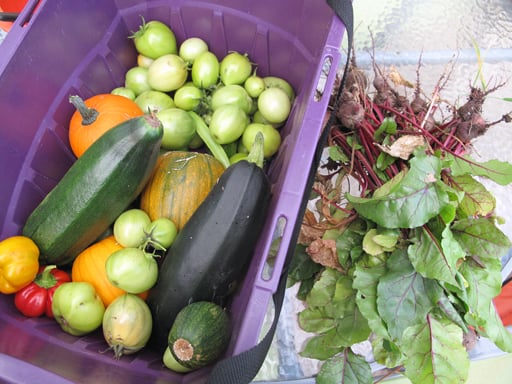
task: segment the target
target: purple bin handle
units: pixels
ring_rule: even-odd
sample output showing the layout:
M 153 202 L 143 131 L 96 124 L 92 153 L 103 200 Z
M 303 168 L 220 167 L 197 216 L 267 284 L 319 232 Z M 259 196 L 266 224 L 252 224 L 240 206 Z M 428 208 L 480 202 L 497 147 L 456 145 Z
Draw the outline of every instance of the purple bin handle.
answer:
M 257 344 L 260 330 L 263 323 L 262 318 L 265 314 L 273 295 L 277 290 L 282 271 L 286 260 L 289 247 L 295 247 L 292 243 L 295 228 L 301 218 L 292 216 L 290 213 L 300 212 L 300 208 L 305 191 L 306 182 L 309 171 L 309 166 L 312 162 L 315 150 L 313 150 L 321 135 L 321 128 L 324 124 L 325 112 L 328 106 L 330 95 L 341 59 L 338 46 L 325 46 L 321 62 L 318 68 L 317 79 L 324 75 L 326 84 L 324 94 L 317 100 L 311 100 L 305 113 L 303 120 L 311 129 L 304 132 L 298 137 L 296 143 L 297 147 L 305 147 L 304 151 L 296 151 L 290 161 L 299 162 L 303 166 L 293 166 L 294 173 L 286 176 L 271 218 L 267 221 L 268 231 L 278 233 L 283 219 L 285 223 L 280 236 L 281 244 L 273 261 L 273 267 L 270 276 L 266 276 L 268 267 L 265 258 L 260 258 L 257 267 L 256 278 L 255 282 L 245 282 L 244 291 L 250 291 L 246 306 L 247 310 L 238 332 L 245 337 L 238 338 L 233 348 L 232 354 L 238 354 Z M 259 244 L 256 253 L 263 253 L 269 255 L 271 244 L 268 240 L 265 244 Z M 324 63 L 330 62 L 330 67 L 326 77 Z M 334 32 L 343 34 L 343 26 L 340 22 L 340 31 L 333 27 Z M 271 233 L 261 237 L 268 238 L 272 237 Z

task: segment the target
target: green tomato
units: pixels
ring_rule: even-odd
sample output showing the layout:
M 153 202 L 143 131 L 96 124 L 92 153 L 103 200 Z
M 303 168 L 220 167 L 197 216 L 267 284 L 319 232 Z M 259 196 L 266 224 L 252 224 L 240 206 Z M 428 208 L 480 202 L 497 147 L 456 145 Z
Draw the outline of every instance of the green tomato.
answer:
M 175 107 L 188 111 L 194 110 L 200 103 L 203 97 L 203 91 L 194 85 L 192 84 L 186 84 L 175 91 L 174 98 Z
M 236 153 L 238 148 L 238 140 L 227 144 L 223 144 L 222 147 L 224 150 L 227 156 L 229 157 Z
M 276 124 L 271 123 L 263 117 L 263 116 L 259 110 L 256 110 L 252 115 L 252 122 L 254 123 L 258 123 L 270 125 L 275 126 L 273 127 L 278 128 L 282 126 L 283 125 L 282 123 Z
M 243 144 L 249 151 L 254 142 L 257 133 L 260 132 L 263 134 L 264 142 L 263 140 L 264 154 L 264 158 L 269 158 L 275 154 L 278 150 L 280 146 L 281 142 L 281 137 L 279 131 L 271 125 L 266 124 L 252 123 L 247 126 L 243 134 L 242 139 Z
M 279 124 L 284 122 L 289 116 L 291 109 L 291 103 L 289 97 L 281 88 L 273 87 L 265 90 L 259 95 L 257 103 L 258 109 L 264 118 L 271 123 Z
M 227 144 L 235 141 L 241 137 L 246 127 L 249 123 L 249 119 L 246 113 L 242 109 L 235 105 L 223 105 L 214 111 L 211 117 L 209 128 L 212 135 L 215 141 L 220 144 Z
M 153 324 L 151 311 L 148 305 L 143 299 L 136 295 L 124 293 L 111 302 L 106 309 L 103 317 L 102 326 L 103 335 L 105 340 L 109 346 L 114 352 L 114 358 L 118 359 L 125 355 L 132 354 L 140 350 L 145 347 L 150 338 Z
M 242 141 L 243 140 L 238 140 L 237 143 L 237 151 L 238 153 L 247 154 L 250 152 L 245 146 Z
M 149 65 L 155 60 L 140 54 L 138 55 L 137 56 L 137 65 L 141 67 L 148 68 L 149 68 Z
M 178 231 L 177 227 L 173 221 L 164 217 L 162 217 L 155 220 L 148 224 L 145 228 L 145 232 L 150 241 L 151 245 L 156 249 L 161 249 L 166 250 L 171 246 L 175 239 Z
M 219 79 L 219 62 L 217 57 L 210 51 L 207 51 L 200 54 L 196 57 L 192 66 L 191 73 L 192 82 L 195 86 L 199 88 L 206 89 L 216 85 Z
M 266 87 L 263 78 L 262 78 L 258 76 L 255 75 L 248 77 L 244 83 L 244 87 L 247 92 L 252 98 L 256 98 L 264 91 Z
M 148 83 L 151 88 L 158 91 L 167 92 L 173 91 L 181 87 L 186 82 L 188 74 L 187 65 L 185 61 L 182 58 L 175 54 L 168 54 L 159 57 L 152 62 L 147 70 L 148 72 Z
M 113 233 L 117 242 L 124 247 L 137 247 L 142 245 L 146 239 L 145 228 L 151 223 L 151 219 L 146 212 L 140 209 L 132 209 L 122 212 L 115 221 L 113 227 Z
M 234 84 L 243 84 L 246 80 L 251 74 L 252 70 L 252 66 L 247 55 L 243 55 L 237 52 L 231 52 L 224 57 L 220 63 L 220 78 L 223 84 L 227 85 Z
M 197 149 L 201 148 L 204 144 L 204 142 L 196 130 L 196 133 L 191 141 L 189 142 L 188 147 L 190 149 Z
M 233 164 L 239 161 L 247 159 L 248 155 L 247 153 L 242 153 L 238 152 L 234 154 L 229 158 L 230 164 Z
M 132 90 L 136 96 L 146 91 L 151 89 L 148 80 L 148 69 L 143 67 L 136 66 L 129 69 L 125 74 L 125 87 Z
M 168 108 L 157 113 L 156 116 L 161 122 L 163 127 L 163 136 L 161 144 L 162 148 L 169 150 L 179 150 L 187 147 L 194 137 L 196 133 L 196 128 L 195 123 L 191 116 L 184 110 L 177 108 Z
M 115 252 L 107 258 L 105 266 L 107 277 L 112 284 L 129 293 L 138 294 L 146 291 L 153 287 L 157 280 L 158 276 L 158 267 L 157 263 L 151 254 L 147 254 L 142 250 L 138 248 L 124 248 Z
M 54 293 L 52 301 L 52 309 L 54 317 L 57 322 L 65 332 L 75 336 L 79 336 L 87 334 L 99 328 L 102 323 L 105 308 L 101 299 L 97 294 L 92 284 L 85 282 L 68 282 L 58 286 Z
M 246 114 L 250 114 L 253 108 L 253 100 L 242 86 L 234 84 L 228 85 L 217 88 L 213 93 L 210 102 L 212 110 L 216 111 L 215 110 L 224 105 L 235 105 L 242 109 Z
M 159 91 L 153 90 L 145 91 L 137 96 L 134 101 L 141 109 L 144 113 L 158 112 L 165 109 L 172 108 L 176 105 L 175 104 L 171 96 L 166 93 Z
M 177 54 L 177 46 L 175 34 L 167 25 L 159 21 L 153 20 L 146 23 L 144 19 L 142 19 L 142 24 L 138 30 L 130 36 L 134 41 L 137 52 L 151 59 L 155 59 L 167 54 Z
M 284 91 L 287 95 L 292 104 L 295 98 L 295 93 L 293 88 L 290 83 L 285 80 L 282 78 L 274 76 L 268 76 L 263 78 L 265 85 L 266 88 L 279 88 Z
M 135 92 L 131 89 L 124 87 L 116 87 L 118 88 L 114 88 L 111 92 L 111 94 L 123 96 L 131 100 L 134 100 L 136 97 Z
M 183 58 L 187 62 L 192 64 L 197 56 L 204 52 L 208 51 L 208 46 L 206 42 L 202 39 L 197 37 L 190 37 L 182 42 L 179 48 L 179 56 Z

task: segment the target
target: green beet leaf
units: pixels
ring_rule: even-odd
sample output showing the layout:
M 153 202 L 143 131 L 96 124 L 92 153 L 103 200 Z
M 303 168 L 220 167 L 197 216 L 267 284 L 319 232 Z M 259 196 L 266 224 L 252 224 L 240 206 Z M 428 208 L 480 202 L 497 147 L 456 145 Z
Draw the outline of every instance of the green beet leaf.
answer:
M 494 342 L 501 349 L 507 352 L 512 352 L 512 335 L 503 325 L 502 321 L 496 314 L 492 299 L 500 293 L 501 289 L 501 264 L 499 260 L 489 260 L 486 261 L 486 268 L 482 268 L 478 263 L 471 261 L 464 263 L 461 267 L 461 272 L 468 283 L 466 299 L 470 310 L 466 313 L 465 319 L 467 323 L 479 329 L 480 332 Z
M 389 339 L 380 337 L 381 336 L 376 336 L 371 338 L 372 351 L 376 362 L 383 365 L 387 367 L 397 367 L 403 365 L 404 356 L 401 350 L 398 345 L 393 343 Z
M 302 354 L 307 357 L 325 359 L 335 355 L 343 348 L 365 340 L 370 336 L 370 329 L 366 319 L 356 307 L 356 291 L 351 287 L 352 281 L 349 277 L 330 269 L 325 269 L 315 284 L 307 298 L 308 307 L 299 313 L 299 324 L 304 331 L 320 334 L 308 340 Z
M 325 307 L 310 307 L 305 309 L 298 314 L 298 318 L 299 324 L 302 329 L 307 332 L 318 333 L 323 333 L 331 330 L 336 327 L 336 322 L 327 312 Z
M 387 251 L 392 251 L 396 245 L 398 240 L 400 236 L 400 231 L 397 229 L 385 229 L 383 230 L 379 230 L 377 234 L 374 236 L 373 241 L 383 247 Z
M 451 229 L 455 238 L 463 247 L 466 253 L 485 263 L 486 260 L 494 260 L 499 259 L 506 254 L 511 245 L 511 243 L 507 236 L 496 227 L 493 218 L 468 218 L 454 222 Z
M 382 187 L 383 191 L 377 190 L 371 198 L 358 197 L 347 194 L 346 198 L 360 215 L 375 222 L 379 225 L 386 228 L 413 228 L 421 226 L 440 213 L 444 207 L 450 203 L 448 194 L 445 187 L 439 185 L 439 180 L 442 162 L 436 156 L 428 156 L 420 153 L 410 160 L 411 167 L 403 176 L 399 175 L 399 181 L 393 179 Z
M 424 278 L 418 273 L 414 269 L 409 261 L 405 250 L 397 250 L 392 254 L 387 263 L 389 270 L 380 280 L 377 289 L 377 305 L 379 313 L 387 325 L 389 333 L 393 340 L 400 340 L 405 329 L 414 325 L 424 323 L 426 314 L 433 308 L 428 293 L 429 286 Z
M 301 356 L 314 359 L 322 360 L 326 360 L 336 355 L 346 347 L 347 347 L 339 338 L 336 329 L 332 329 L 325 333 L 312 337 L 307 340 L 305 345 L 303 349 L 300 353 Z
M 347 268 L 351 265 L 350 263 L 358 260 L 361 256 L 363 252 L 362 243 L 363 235 L 357 230 L 356 225 L 353 225 L 348 228 L 344 230 L 336 240 L 336 245 L 338 260 L 341 266 Z
M 497 259 L 492 260 L 490 258 L 486 263 L 486 267 L 482 269 L 481 264 L 470 259 L 461 266 L 460 271 L 467 283 L 466 291 L 470 315 L 474 317 L 481 316 L 484 320 L 488 312 L 488 308 L 493 298 L 499 294 L 501 290 L 502 279 L 501 274 L 501 262 Z M 480 324 L 473 323 L 475 326 Z
M 512 183 L 512 164 L 494 159 L 483 163 L 475 161 L 468 156 L 462 158 L 447 154 L 447 157 L 450 164 L 451 173 L 455 176 L 470 174 L 474 176 L 481 176 L 489 179 L 501 185 L 507 185 Z
M 343 353 L 328 360 L 323 364 L 316 379 L 316 384 L 371 384 L 373 380 L 371 369 L 369 365 L 362 356 L 357 355 L 347 348 Z
M 457 275 L 457 261 L 465 257 L 465 252 L 459 244 L 453 237 L 449 227 L 447 226 L 442 233 L 442 238 L 439 240 L 426 224 L 425 226 L 414 230 L 415 236 L 411 239 L 413 242 L 408 248 L 408 252 L 409 258 L 415 269 L 418 272 L 424 277 L 444 281 L 457 286 L 456 273 Z
M 397 128 L 397 124 L 394 118 L 392 117 L 387 117 L 385 118 L 384 118 L 381 124 L 375 131 L 374 136 L 374 140 L 376 141 L 380 141 L 382 136 L 384 133 L 388 134 L 392 134 L 396 133 Z M 386 143 L 384 142 L 384 144 L 388 144 Z
M 329 147 L 328 148 L 328 156 L 332 161 L 343 162 L 347 162 L 350 160 L 348 156 L 343 152 L 342 152 L 338 146 L 331 146 Z
M 461 328 L 464 332 L 468 333 L 468 328 L 463 318 L 460 313 L 447 295 L 444 290 L 440 290 L 435 293 L 431 291 L 430 295 L 432 299 L 437 305 L 439 310 L 450 320 Z
M 318 264 L 313 261 L 305 251 L 305 246 L 297 244 L 295 247 L 295 251 L 291 260 L 288 272 L 288 276 L 287 287 L 290 287 L 296 283 L 300 281 L 309 280 L 314 278 L 316 274 L 320 271 L 322 267 Z
M 368 325 L 367 319 L 362 315 L 358 308 L 354 306 L 353 310 L 347 313 L 343 318 L 339 318 L 337 322 L 337 336 L 342 346 L 347 347 L 367 340 L 370 335 L 371 331 Z
M 421 324 L 414 325 L 404 331 L 402 349 L 407 358 L 405 362 L 405 374 L 413 384 L 464 384 L 468 376 L 469 364 L 467 353 L 462 343 L 463 334 L 461 329 L 452 323 L 445 320 L 440 320 L 431 315 L 427 315 L 426 320 Z
M 305 246 L 297 244 L 295 247 L 295 251 L 290 263 L 287 279 L 287 287 L 292 287 L 295 283 L 300 282 L 298 296 L 301 300 L 305 300 L 307 294 L 311 290 L 316 274 L 322 269 L 321 265 L 314 262 L 305 251 Z
M 333 312 L 333 316 L 340 318 L 344 317 L 354 311 L 355 305 L 355 297 L 356 291 L 352 287 L 352 279 L 348 276 L 344 275 L 340 275 L 336 283 L 336 287 L 332 301 Z
M 356 299 L 356 303 L 361 313 L 366 317 L 369 326 L 374 333 L 385 338 L 389 338 L 389 335 L 386 326 L 378 312 L 377 305 L 377 286 L 380 279 L 387 271 L 386 266 L 383 264 L 372 267 L 368 267 L 357 263 L 354 275 L 354 280 L 353 287 L 357 290 Z
M 496 346 L 505 352 L 512 353 L 512 334 L 503 324 L 501 319 L 495 309 L 495 305 L 488 305 L 489 313 L 487 317 L 488 320 L 483 328 L 482 334 L 494 342 Z
M 364 237 L 362 243 L 363 249 L 367 254 L 375 256 L 378 255 L 382 254 L 385 250 L 383 246 L 377 242 L 375 241 L 375 237 L 379 235 L 378 234 L 377 229 L 373 228 L 373 229 L 369 230 Z
M 336 270 L 327 268 L 323 271 L 318 279 L 315 283 L 312 289 L 307 297 L 306 301 L 309 307 L 324 306 L 330 306 L 335 292 L 336 287 L 336 283 L 340 275 Z
M 450 181 L 452 187 L 465 193 L 458 207 L 462 217 L 481 216 L 486 216 L 493 213 L 496 207 L 496 201 L 494 196 L 479 182 L 470 175 L 453 176 Z

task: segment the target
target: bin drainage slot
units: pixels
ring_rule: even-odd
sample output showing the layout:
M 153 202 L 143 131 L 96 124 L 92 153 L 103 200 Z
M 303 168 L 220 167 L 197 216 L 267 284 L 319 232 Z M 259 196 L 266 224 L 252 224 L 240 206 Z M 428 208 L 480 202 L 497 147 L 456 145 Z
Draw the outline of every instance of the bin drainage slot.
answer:
M 315 102 L 319 102 L 322 98 L 324 93 L 326 84 L 326 80 L 328 76 L 332 66 L 333 59 L 329 56 L 330 57 L 325 57 L 323 62 L 322 65 L 322 70 L 319 78 L 317 84 L 315 92 L 314 99 Z
M 26 14 L 23 14 L 21 11 L 19 16 L 20 20 L 19 25 L 20 25 L 25 28 L 26 27 L 27 27 L 32 17 L 35 13 L 41 2 L 41 0 L 38 1 L 33 3 L 27 4 L 23 7 L 28 9 Z M 21 16 L 23 16 L 23 19 L 21 19 Z
M 286 226 L 287 221 L 284 216 L 280 216 L 278 219 L 272 235 L 272 241 L 266 256 L 264 267 L 261 274 L 261 278 L 266 281 L 269 281 L 272 277 L 274 269 L 276 258 L 279 253 L 284 230 Z M 286 257 L 285 255 L 281 257 Z

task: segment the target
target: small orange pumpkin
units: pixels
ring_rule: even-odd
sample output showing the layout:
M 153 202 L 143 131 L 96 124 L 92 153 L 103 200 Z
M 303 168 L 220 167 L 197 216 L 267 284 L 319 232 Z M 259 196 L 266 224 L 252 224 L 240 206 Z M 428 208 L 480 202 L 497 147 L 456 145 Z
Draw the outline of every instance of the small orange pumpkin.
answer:
M 70 102 L 77 108 L 71 118 L 69 125 L 69 140 L 71 148 L 77 158 L 81 156 L 89 146 L 108 130 L 125 121 L 144 114 L 140 108 L 134 101 L 123 96 L 111 94 L 99 94 L 89 98 L 84 101 L 78 96 L 70 96 Z
M 88 282 L 93 285 L 97 293 L 100 297 L 106 307 L 116 298 L 127 292 L 115 286 L 109 281 L 106 273 L 105 264 L 108 257 L 114 252 L 123 248 L 120 244 L 118 244 L 113 236 L 109 236 L 93 244 L 80 253 L 73 262 L 71 274 L 72 274 L 72 281 L 83 282 Z M 137 295 L 144 299 L 147 299 L 148 291 Z
M 224 166 L 210 154 L 184 151 L 170 151 L 160 156 L 150 179 L 142 192 L 140 202 L 140 208 L 146 212 L 153 221 L 164 216 L 173 221 L 180 231 L 213 187 L 224 170 Z

